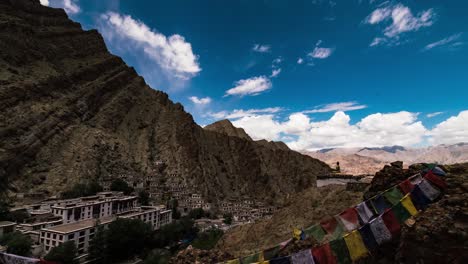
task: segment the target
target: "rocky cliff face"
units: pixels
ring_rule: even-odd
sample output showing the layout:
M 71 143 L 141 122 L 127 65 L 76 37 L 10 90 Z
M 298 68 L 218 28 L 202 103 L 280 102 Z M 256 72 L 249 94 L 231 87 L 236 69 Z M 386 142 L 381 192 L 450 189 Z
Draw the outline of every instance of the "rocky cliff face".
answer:
M 95 30 L 83 31 L 80 25 L 68 19 L 64 11 L 41 6 L 38 0 L 0 0 L 0 178 L 8 177 L 13 183 L 13 188 L 22 192 L 41 192 L 53 194 L 76 182 L 125 175 L 143 178 L 151 174 L 157 161 L 165 161 L 167 175 L 178 178 L 210 198 L 221 199 L 245 195 L 277 201 L 288 194 L 315 185 L 316 176 L 330 169 L 324 163 L 293 151 L 265 147 L 244 138 L 232 137 L 204 129 L 197 125 L 181 104 L 172 102 L 165 93 L 153 89 L 118 57 L 109 54 L 100 34 Z
M 468 163 L 442 166 L 449 173 L 444 178 L 448 187 L 438 201 L 430 205 L 427 210 L 414 217 L 414 222 L 412 226 L 403 225 L 400 237 L 391 243 L 387 244 L 369 258 L 362 262 L 365 263 L 468 263 L 468 257 L 467 245 L 468 237 Z M 402 163 L 396 162 L 378 172 L 374 178 L 371 187 L 364 197 L 370 197 L 377 192 L 382 191 L 418 172 L 423 166 L 416 164 L 411 166 L 407 169 L 402 169 Z

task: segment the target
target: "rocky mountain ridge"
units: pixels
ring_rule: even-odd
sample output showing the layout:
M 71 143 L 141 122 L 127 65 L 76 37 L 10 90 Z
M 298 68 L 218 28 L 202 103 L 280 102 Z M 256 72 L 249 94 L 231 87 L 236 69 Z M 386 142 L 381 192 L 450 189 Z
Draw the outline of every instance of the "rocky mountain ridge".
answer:
M 101 35 L 95 30 L 84 31 L 78 23 L 71 21 L 63 10 L 41 6 L 38 0 L 0 0 L 0 139 L 0 178 L 9 178 L 12 183 L 12 190 L 32 195 L 52 195 L 75 183 L 110 177 L 129 176 L 145 178 L 150 176 L 159 162 L 165 162 L 166 174 L 195 188 L 203 195 L 213 201 L 241 196 L 247 196 L 277 203 L 291 193 L 315 186 L 316 176 L 329 171 L 329 167 L 323 162 L 290 150 L 256 143 L 248 139 L 231 136 L 201 128 L 179 103 L 173 103 L 166 93 L 152 89 L 132 68 L 127 66 L 120 58 L 109 53 Z
M 342 172 L 353 174 L 373 174 L 385 165 L 397 160 L 403 161 L 406 164 L 412 164 L 424 162 L 433 162 L 441 164 L 453 164 L 457 163 L 468 162 L 468 143 L 460 143 L 449 145 L 440 145 L 417 148 L 411 148 L 399 146 L 392 146 L 377 148 L 343 148 L 325 149 L 312 152 L 302 152 L 305 154 L 323 161 L 333 167 L 335 166 L 336 162 L 340 162 Z

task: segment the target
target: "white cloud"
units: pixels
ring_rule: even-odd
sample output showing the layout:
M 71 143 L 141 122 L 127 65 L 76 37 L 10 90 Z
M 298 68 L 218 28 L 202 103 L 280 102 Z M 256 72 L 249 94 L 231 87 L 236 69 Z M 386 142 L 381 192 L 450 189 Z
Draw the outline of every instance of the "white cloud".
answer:
M 381 44 L 386 42 L 386 39 L 385 38 L 375 37 L 372 42 L 371 42 L 369 46 L 371 47 L 381 45 Z
M 439 115 L 445 113 L 443 112 L 432 112 L 434 113 L 430 113 L 426 115 L 426 117 L 431 118 Z
M 396 145 L 409 146 L 421 143 L 427 131 L 420 121 L 417 121 L 417 114 L 404 111 L 384 114 L 380 113 L 373 114 L 364 118 L 359 122 L 355 124 L 350 123 L 351 118 L 342 111 L 338 111 L 329 119 L 325 121 L 312 122 L 308 116 L 303 113 L 295 113 L 290 115 L 288 120 L 283 122 L 277 121 L 273 114 L 257 115 L 243 117 L 237 120 L 233 121 L 234 125 L 244 128 L 252 138 L 257 139 L 277 140 L 287 138 L 291 139 L 287 144 L 292 148 L 298 150 L 311 150 L 330 147 L 358 147 L 367 146 L 378 147 L 390 145 Z
M 433 25 L 435 18 L 435 12 L 431 9 L 426 10 L 419 13 L 415 16 L 408 7 L 401 4 L 397 4 L 395 5 L 388 5 L 375 10 L 363 21 L 368 24 L 374 25 L 389 21 L 391 23 L 383 29 L 383 37 L 377 37 L 371 42 L 370 46 L 375 46 L 384 42 L 383 40 L 399 38 L 402 33 L 417 31 L 421 28 Z
M 270 52 L 271 48 L 271 47 L 272 46 L 268 45 L 255 44 L 252 49 L 252 50 L 256 52 L 265 53 Z
M 298 58 L 297 63 L 298 64 L 303 64 L 304 60 L 303 58 Z
M 327 58 L 332 55 L 333 50 L 330 48 L 326 48 L 316 47 L 312 52 L 307 55 L 313 58 L 319 59 L 323 59 Z
M 283 60 L 283 58 L 281 57 L 276 57 L 278 58 L 274 59 L 272 63 L 274 64 L 272 65 L 275 65 L 280 64 Z
M 437 125 L 430 133 L 431 137 L 429 141 L 434 144 L 452 144 L 464 142 L 468 142 L 468 110 L 460 112 L 457 116 L 453 116 L 442 122 Z
M 270 108 L 256 109 L 250 109 L 246 110 L 240 109 L 236 109 L 230 112 L 226 111 L 224 111 L 213 113 L 209 113 L 209 117 L 210 116 L 217 119 L 224 119 L 228 118 L 230 119 L 234 119 L 262 114 L 270 114 L 277 113 L 283 110 L 283 108 L 279 107 L 268 107 Z
M 392 8 L 388 7 L 383 7 L 385 8 L 379 8 L 375 10 L 367 17 L 366 21 L 370 24 L 376 24 L 381 22 L 389 18 L 392 12 Z
M 176 34 L 167 37 L 160 33 L 151 30 L 147 25 L 140 21 L 134 19 L 128 15 L 123 15 L 112 12 L 108 12 L 100 17 L 104 22 L 104 36 L 107 36 L 111 39 L 118 37 L 127 40 L 131 40 L 135 42 L 135 48 L 143 50 L 147 57 L 162 68 L 167 74 L 178 79 L 187 80 L 197 75 L 201 70 L 198 60 L 198 56 L 193 53 L 191 44 L 185 40 L 183 36 Z
M 232 122 L 234 126 L 238 127 L 242 127 L 254 140 L 264 139 L 271 140 L 279 140 L 279 135 L 281 132 L 281 124 L 273 119 L 274 115 L 255 115 L 243 117 L 237 120 Z
M 56 8 L 63 8 L 66 12 L 67 14 L 71 15 L 79 13 L 81 10 L 78 4 L 78 0 L 40 0 L 41 5 L 50 6 Z
M 226 92 L 225 96 L 234 95 L 243 96 L 247 95 L 254 96 L 259 94 L 267 90 L 271 89 L 272 85 L 272 84 L 269 78 L 265 76 L 257 76 L 259 77 L 254 77 L 247 79 L 243 79 L 236 82 L 234 87 L 226 91 Z
M 189 96 L 189 100 L 190 100 L 195 104 L 200 105 L 204 105 L 208 104 L 213 100 L 209 97 L 199 98 L 195 96 L 191 96 L 190 98 Z
M 367 108 L 367 107 L 368 106 L 359 104 L 356 102 L 341 102 L 337 103 L 334 103 L 328 104 L 318 107 L 315 108 L 315 109 L 303 111 L 303 113 L 323 113 L 327 112 L 344 111 L 350 111 L 362 109 Z
M 456 34 L 455 34 L 448 37 L 435 42 L 431 43 L 427 45 L 423 48 L 423 51 L 427 51 L 437 47 L 445 46 L 448 44 L 450 44 L 450 46 L 456 46 L 461 44 L 463 43 L 458 41 L 460 38 L 462 34 L 460 33 Z
M 280 74 L 281 70 L 281 68 L 277 68 L 279 69 L 273 69 L 272 71 L 272 75 L 271 73 L 270 78 L 272 78 L 276 77 Z

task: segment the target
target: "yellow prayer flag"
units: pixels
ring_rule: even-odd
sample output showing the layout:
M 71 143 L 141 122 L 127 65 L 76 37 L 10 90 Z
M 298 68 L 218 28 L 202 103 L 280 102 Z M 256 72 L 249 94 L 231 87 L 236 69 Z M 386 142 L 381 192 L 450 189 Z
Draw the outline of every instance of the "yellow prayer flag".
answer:
M 225 263 L 227 264 L 241 264 L 240 260 L 238 259 L 232 259 L 234 260 L 230 260 Z
M 364 243 L 360 234 L 357 230 L 354 230 L 343 237 L 348 248 L 349 253 L 351 258 L 353 262 L 359 259 L 368 255 L 368 251 Z
M 293 236 L 296 240 L 300 240 L 301 238 L 302 230 L 295 228 L 294 228 L 293 232 Z
M 418 212 L 413 203 L 409 195 L 409 193 L 402 198 L 401 202 L 405 209 L 413 216 L 417 215 L 418 213 Z

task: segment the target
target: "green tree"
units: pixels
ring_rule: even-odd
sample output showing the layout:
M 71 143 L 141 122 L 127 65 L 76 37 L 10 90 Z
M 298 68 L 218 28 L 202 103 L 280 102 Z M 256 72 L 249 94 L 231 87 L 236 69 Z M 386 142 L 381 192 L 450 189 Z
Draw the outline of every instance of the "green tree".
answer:
M 176 199 L 172 199 L 168 201 L 167 202 L 167 207 L 171 209 L 172 211 L 172 219 L 180 219 L 181 215 L 177 208 L 178 208 L 178 200 Z
M 206 215 L 204 210 L 200 208 L 196 208 L 196 209 L 191 210 L 188 215 L 191 219 L 198 219 L 202 218 Z
M 87 183 L 78 183 L 74 184 L 71 188 L 67 190 L 62 193 L 62 198 L 68 199 L 86 196 L 90 196 L 94 195 L 99 192 L 103 191 L 103 187 L 96 181 L 94 180 Z
M 187 217 L 182 217 L 182 218 L 169 224 L 163 226 L 156 232 L 154 236 L 154 240 L 155 246 L 161 248 L 172 245 L 176 243 L 180 240 L 186 238 L 191 238 L 195 237 L 199 230 L 194 226 L 194 221 Z
M 7 252 L 9 253 L 18 255 L 23 256 L 30 256 L 31 254 L 31 247 L 33 242 L 32 241 L 28 235 L 25 235 L 19 232 L 14 232 L 6 234 L 0 239 L 0 244 L 6 245 L 7 247 Z
M 115 179 L 111 184 L 110 188 L 112 192 L 113 191 L 120 191 L 127 195 L 131 194 L 134 190 L 132 186 L 131 188 L 124 180 L 120 179 Z
M 228 225 L 231 225 L 232 223 L 232 214 L 230 213 L 226 214 L 222 217 L 224 218 L 223 222 Z
M 193 247 L 200 249 L 207 250 L 214 248 L 214 247 L 223 234 L 223 231 L 219 229 L 211 229 L 209 230 L 198 234 L 197 238 L 192 243 Z
M 169 252 L 166 250 L 157 249 L 155 250 L 154 250 L 147 255 L 142 264 L 164 264 L 168 263 L 171 256 L 170 257 L 170 252 Z
M 139 192 L 138 196 L 138 200 L 141 205 L 145 206 L 149 205 L 149 201 L 150 197 L 149 198 L 149 193 L 143 190 Z
M 67 241 L 52 249 L 44 258 L 44 260 L 57 262 L 63 264 L 77 264 L 79 263 L 77 259 L 76 260 L 77 255 L 77 251 L 75 243 L 72 241 Z
M 92 263 L 98 264 L 101 263 L 108 263 L 106 250 L 107 250 L 106 232 L 103 227 L 104 226 L 95 226 L 95 230 L 96 230 L 94 237 L 90 242 L 88 252 L 89 254 L 88 259 L 92 261 Z
M 117 261 L 124 260 L 134 256 L 142 252 L 146 245 L 150 244 L 152 232 L 151 227 L 147 224 L 140 220 L 134 219 L 124 219 L 120 218 L 110 223 L 106 233 L 106 252 L 108 260 L 114 263 Z
M 6 200 L 1 199 L 3 200 L 0 200 L 0 219 L 4 220 L 9 219 L 10 213 L 10 208 L 12 207 L 10 203 L 5 199 Z

